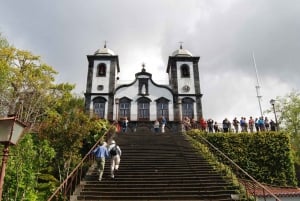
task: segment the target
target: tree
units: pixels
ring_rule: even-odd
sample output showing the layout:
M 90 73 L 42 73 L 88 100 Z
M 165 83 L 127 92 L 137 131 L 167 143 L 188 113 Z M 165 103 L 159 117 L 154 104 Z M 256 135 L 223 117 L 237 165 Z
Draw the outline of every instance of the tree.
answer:
M 0 79 L 0 84 L 1 102 L 0 106 L 1 116 L 6 116 L 12 114 L 17 115 L 20 120 L 34 125 L 34 123 L 40 120 L 49 106 L 49 101 L 52 99 L 49 96 L 49 91 L 54 85 L 54 76 L 58 73 L 50 66 L 42 63 L 39 56 L 34 55 L 28 51 L 18 49 L 14 47 L 5 45 L 5 42 L 4 45 L 0 46 L 0 70 L 1 74 Z
M 67 84 L 60 84 L 55 87 L 51 93 L 52 98 L 54 100 L 51 107 L 47 112 L 47 114 L 44 118 L 39 134 L 40 139 L 45 139 L 49 141 L 55 150 L 57 154 L 55 158 L 55 164 L 58 176 L 61 181 L 69 174 L 82 158 L 83 152 L 82 153 L 83 144 L 94 144 L 94 136 L 99 138 L 107 129 L 108 122 L 105 120 L 90 119 L 88 115 L 84 111 L 84 102 L 83 98 L 75 96 L 71 93 L 74 88 L 74 86 Z
M 10 158 L 7 165 L 3 197 L 5 201 L 6 200 L 13 200 L 17 201 L 24 200 L 45 200 L 55 185 L 55 181 L 52 176 L 48 174 L 49 170 L 46 169 L 50 167 L 55 155 L 54 149 L 50 147 L 49 143 L 45 140 L 41 141 L 36 139 L 34 134 L 26 134 L 22 140 L 18 144 L 18 146 L 10 146 Z M 49 179 L 45 182 L 41 183 L 39 178 L 44 177 L 45 179 L 46 175 Z M 41 186 L 45 186 L 46 184 L 49 190 L 44 190 L 40 191 Z M 43 197 L 45 199 L 40 199 Z
M 291 134 L 291 139 L 293 147 L 296 153 L 296 163 L 300 164 L 300 93 L 295 91 L 292 91 L 292 92 L 283 97 L 277 97 L 276 100 L 275 109 L 278 115 L 279 122 L 280 128 L 285 130 Z M 273 110 L 269 110 L 270 113 Z
M 46 64 L 42 63 L 40 57 L 33 54 L 28 51 L 18 49 L 9 45 L 5 38 L 0 35 L 0 116 L 6 116 L 10 114 L 17 115 L 18 119 L 26 123 L 29 127 L 30 132 L 34 131 L 35 135 L 26 136 L 18 146 L 14 147 L 12 152 L 14 156 L 10 162 L 9 169 L 6 176 L 6 184 L 5 196 L 6 200 L 44 200 L 57 184 L 68 176 L 69 172 L 75 167 L 89 148 L 89 146 L 83 152 L 83 142 L 87 145 L 92 145 L 100 138 L 108 128 L 109 122 L 105 120 L 95 119 L 91 119 L 84 112 L 84 99 L 75 95 L 71 92 L 76 86 L 68 83 L 54 84 L 54 77 L 57 73 L 52 67 Z

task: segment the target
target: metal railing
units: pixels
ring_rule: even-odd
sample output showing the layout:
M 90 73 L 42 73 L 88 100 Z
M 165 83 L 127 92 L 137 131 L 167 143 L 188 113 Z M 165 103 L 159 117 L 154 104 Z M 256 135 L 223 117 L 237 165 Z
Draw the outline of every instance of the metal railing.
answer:
M 195 140 L 195 137 L 189 136 L 190 137 L 198 142 L 206 145 L 210 151 L 206 153 L 211 154 L 209 157 L 217 159 L 219 162 L 218 164 L 220 165 L 224 171 L 224 175 L 228 174 L 228 172 L 230 173 L 232 178 L 237 177 L 239 184 L 243 186 L 246 192 L 245 194 L 246 198 L 242 199 L 242 195 L 236 194 L 238 195 L 232 195 L 232 199 L 234 200 L 257 200 L 258 198 L 259 197 L 266 201 L 267 200 L 281 201 L 281 199 L 279 198 L 274 194 L 265 186 L 256 180 L 226 155 L 211 143 L 203 137 L 199 135 L 197 135 Z M 229 168 L 227 169 L 224 170 L 224 168 Z
M 85 175 L 88 169 L 94 162 L 94 157 L 92 153 L 91 155 L 92 152 L 96 147 L 104 138 L 108 139 L 112 137 L 113 136 L 110 136 L 111 132 L 114 128 L 112 125 L 104 134 L 95 144 L 84 157 L 74 169 L 60 185 L 53 193 L 47 201 L 65 201 L 70 200 L 70 198 L 74 192 L 77 186 L 83 178 Z

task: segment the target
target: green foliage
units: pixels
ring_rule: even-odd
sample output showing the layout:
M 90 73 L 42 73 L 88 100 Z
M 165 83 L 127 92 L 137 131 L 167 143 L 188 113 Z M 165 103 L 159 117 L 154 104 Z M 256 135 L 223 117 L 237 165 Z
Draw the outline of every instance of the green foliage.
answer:
M 20 50 L 10 45 L 6 39 L 0 34 L 0 116 L 6 116 L 9 114 L 17 114 L 19 120 L 29 124 L 28 129 L 38 134 L 32 135 L 27 134 L 21 142 L 16 146 L 11 148 L 11 153 L 5 179 L 4 200 L 46 200 L 49 195 L 73 169 L 94 144 L 98 139 L 102 138 L 104 133 L 109 127 L 109 123 L 107 120 L 91 119 L 84 113 L 84 98 L 75 96 L 72 91 L 76 86 L 68 83 L 54 84 L 54 76 L 58 73 L 50 66 L 43 63 L 39 57 L 26 50 Z
M 49 187 L 53 186 L 56 181 L 50 180 L 45 181 L 44 183 L 48 188 L 43 191 L 44 197 L 39 196 L 39 188 L 41 184 L 37 177 L 43 176 L 46 167 L 50 166 L 55 155 L 54 149 L 52 149 L 47 141 L 41 141 L 37 140 L 33 134 L 26 134 L 23 139 L 19 142 L 17 146 L 10 146 L 10 155 L 6 171 L 5 183 L 4 187 L 3 196 L 4 200 L 28 200 L 32 201 L 37 200 L 43 200 L 49 195 L 51 188 Z M 43 199 L 38 199 L 38 197 L 42 198 Z
M 18 49 L 8 45 L 2 45 L 0 48 L 0 92 L 1 96 L 0 101 L 1 101 L 0 108 L 0 116 L 5 116 L 8 114 L 18 114 L 18 117 L 21 121 L 34 123 L 38 121 L 39 122 L 41 117 L 42 117 L 47 109 L 50 105 L 51 96 L 49 96 L 50 90 L 54 84 L 54 77 L 57 73 L 52 67 L 45 64 L 40 60 L 40 57 L 35 55 L 28 51 Z
M 289 133 L 291 133 L 291 142 L 296 155 L 295 160 L 295 161 L 299 166 L 300 164 L 300 93 L 295 91 L 294 91 L 284 96 L 286 97 L 277 97 L 275 107 L 276 105 L 276 110 L 278 113 L 281 130 L 282 129 L 286 130 Z
M 109 123 L 107 120 L 91 119 L 86 115 L 82 109 L 84 103 L 82 98 L 72 96 L 71 91 L 73 88 L 68 85 L 59 85 L 55 91 L 56 100 L 48 111 L 47 114 L 44 118 L 43 123 L 39 135 L 40 139 L 47 139 L 55 150 L 56 154 L 54 164 L 56 167 L 55 177 L 60 178 L 61 182 L 73 169 L 81 160 L 83 156 L 87 153 L 92 146 L 105 132 L 108 128 Z
M 202 135 L 211 143 L 224 153 L 242 168 L 257 180 L 264 183 L 283 186 L 296 186 L 295 172 L 290 141 L 289 134 L 281 132 L 264 132 L 252 134 L 253 133 L 242 133 L 238 134 L 232 133 L 223 133 L 205 134 L 193 131 L 188 134 L 191 135 Z

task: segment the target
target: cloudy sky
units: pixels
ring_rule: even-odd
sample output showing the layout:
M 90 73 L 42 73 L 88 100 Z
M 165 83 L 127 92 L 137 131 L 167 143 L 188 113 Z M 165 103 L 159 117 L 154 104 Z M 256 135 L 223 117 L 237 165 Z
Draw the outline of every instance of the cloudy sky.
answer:
M 69 0 L 51 1 L 29 0 L 24 1 L 10 0 L 0 0 L 0 31 L 16 48 L 28 50 L 36 55 L 40 55 L 43 61 L 58 71 L 57 81 L 76 84 L 76 92 L 81 94 L 85 91 L 87 70 L 87 62 L 86 55 L 92 54 L 98 49 L 103 47 L 104 41 L 108 41 L 107 45 L 119 56 L 120 68 L 120 79 L 125 82 L 130 82 L 134 80 L 134 74 L 140 71 L 142 62 L 146 63 L 146 70 L 152 74 L 154 81 L 160 84 L 167 83 L 166 65 L 169 57 L 173 51 L 179 48 L 179 42 L 183 41 L 183 48 L 189 50 L 193 55 L 201 57 L 199 64 L 201 89 L 203 94 L 203 112 L 205 118 L 212 118 L 220 122 L 226 117 L 232 120 L 235 116 L 239 117 L 260 116 L 260 110 L 256 90 L 257 82 L 253 58 L 254 54 L 259 80 L 262 110 L 270 109 L 269 100 L 286 95 L 293 90 L 299 91 L 300 81 L 300 0 L 143 0 Z M 270 118 L 274 118 L 273 114 L 268 114 Z

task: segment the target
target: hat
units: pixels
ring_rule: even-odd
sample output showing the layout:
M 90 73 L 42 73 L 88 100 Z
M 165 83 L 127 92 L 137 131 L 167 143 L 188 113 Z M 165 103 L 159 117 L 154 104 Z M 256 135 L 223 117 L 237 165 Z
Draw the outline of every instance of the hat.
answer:
M 113 139 L 110 144 L 115 144 L 115 141 Z
M 105 146 L 108 144 L 105 142 L 103 142 L 102 145 Z

